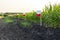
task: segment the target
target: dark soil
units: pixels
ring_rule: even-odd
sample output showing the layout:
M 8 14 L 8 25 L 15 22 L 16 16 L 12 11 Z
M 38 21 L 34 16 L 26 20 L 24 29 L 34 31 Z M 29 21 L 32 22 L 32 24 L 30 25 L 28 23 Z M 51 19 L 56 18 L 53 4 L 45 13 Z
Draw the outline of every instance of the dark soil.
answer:
M 30 21 L 31 25 L 30 24 L 31 27 L 24 28 L 22 24 L 21 26 L 19 23 L 20 22 L 18 21 L 22 22 L 22 19 L 21 19 L 17 21 L 16 19 L 15 22 L 9 23 L 4 22 L 4 19 L 0 19 L 0 40 L 60 40 L 60 29 L 59 28 L 53 29 L 55 28 L 47 28 L 43 27 L 38 24 L 31 22 Z

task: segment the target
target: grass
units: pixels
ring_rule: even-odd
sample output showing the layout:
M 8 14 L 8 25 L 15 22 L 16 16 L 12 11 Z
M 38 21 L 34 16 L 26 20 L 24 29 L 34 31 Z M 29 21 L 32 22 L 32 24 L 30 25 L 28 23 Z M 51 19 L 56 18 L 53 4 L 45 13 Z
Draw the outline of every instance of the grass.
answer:
M 11 23 L 9 22 L 14 22 L 13 18 L 9 16 L 7 18 L 6 16 L 4 20 L 6 21 L 4 22 Z
M 4 16 L 0 16 L 0 20 L 2 18 L 4 18 Z

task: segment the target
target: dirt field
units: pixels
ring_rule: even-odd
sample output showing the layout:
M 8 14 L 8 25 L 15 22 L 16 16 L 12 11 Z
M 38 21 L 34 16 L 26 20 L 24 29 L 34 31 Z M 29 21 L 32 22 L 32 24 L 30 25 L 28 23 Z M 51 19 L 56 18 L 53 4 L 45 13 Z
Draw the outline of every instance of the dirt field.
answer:
M 0 40 L 60 40 L 60 29 L 59 28 L 53 29 L 55 28 L 48 28 L 42 27 L 39 25 L 34 23 L 30 23 L 32 24 L 31 27 L 25 28 L 21 25 L 20 26 L 17 20 L 18 19 L 14 20 L 17 22 L 9 23 L 4 22 L 4 19 L 0 19 Z M 18 20 L 21 22 L 22 22 L 22 20 Z

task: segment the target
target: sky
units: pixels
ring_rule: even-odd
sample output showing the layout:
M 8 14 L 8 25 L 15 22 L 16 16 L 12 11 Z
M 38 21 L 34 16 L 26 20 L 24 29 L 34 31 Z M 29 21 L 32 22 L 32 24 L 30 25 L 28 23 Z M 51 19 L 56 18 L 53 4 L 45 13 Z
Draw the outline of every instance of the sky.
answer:
M 60 2 L 60 0 L 0 0 L 0 12 L 29 12 L 33 10 L 35 11 L 37 10 L 41 10 L 46 6 L 44 5 L 49 5 L 50 3 L 53 4 L 59 4 Z

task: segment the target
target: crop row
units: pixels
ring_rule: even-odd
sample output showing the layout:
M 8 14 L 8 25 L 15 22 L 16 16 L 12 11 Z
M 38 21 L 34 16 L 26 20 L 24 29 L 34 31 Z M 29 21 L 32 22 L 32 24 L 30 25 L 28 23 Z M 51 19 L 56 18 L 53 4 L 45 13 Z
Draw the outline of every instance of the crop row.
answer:
M 18 20 L 20 19 L 27 20 L 25 21 L 27 22 L 21 24 L 26 24 L 27 25 L 28 24 L 27 21 L 30 21 L 38 24 L 41 23 L 43 25 L 41 26 L 48 27 L 52 27 L 57 28 L 55 27 L 60 27 L 60 5 L 59 4 L 57 5 L 58 4 L 52 5 L 50 4 L 49 6 L 45 6 L 45 7 L 41 13 L 42 14 L 38 14 L 34 11 L 23 14 L 24 13 L 12 13 L 0 14 L 0 16 L 2 16 L 5 20 L 5 22 L 13 22 L 14 20 L 13 21 L 14 18 Z

